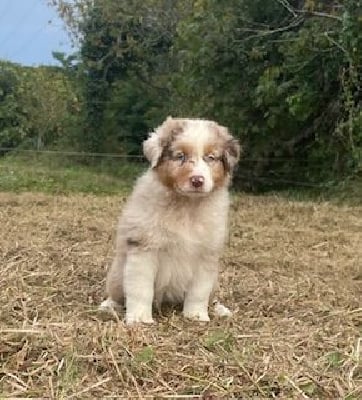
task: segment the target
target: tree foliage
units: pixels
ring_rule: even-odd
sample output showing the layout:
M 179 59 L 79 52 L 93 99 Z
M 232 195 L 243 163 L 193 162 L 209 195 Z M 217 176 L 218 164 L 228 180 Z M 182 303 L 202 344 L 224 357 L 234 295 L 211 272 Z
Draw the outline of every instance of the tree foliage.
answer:
M 168 76 L 169 70 L 167 65 L 175 27 L 173 6 L 175 1 L 156 0 L 145 2 L 137 1 L 133 2 L 121 1 L 97 0 L 84 13 L 78 28 L 82 38 L 80 56 L 85 105 L 85 113 L 84 136 L 81 144 L 94 151 L 108 151 L 114 147 L 132 154 L 152 126 L 160 120 L 162 112 L 153 113 L 154 109 L 162 107 L 160 99 L 170 94 L 163 77 Z
M 39 149 L 46 146 L 55 145 L 59 142 L 65 143 L 65 136 L 70 135 L 75 124 L 81 107 L 75 89 L 62 70 L 54 67 L 24 67 L 6 62 L 0 62 L 0 147 L 14 147 L 20 145 L 30 145 Z
M 22 109 L 20 99 L 18 85 L 19 87 L 19 78 L 13 65 L 7 62 L 2 62 L 0 65 L 0 147 L 14 147 L 20 144 L 22 140 L 26 137 L 27 131 L 26 120 L 25 115 Z
M 246 156 L 253 159 L 252 163 L 245 163 L 248 178 L 268 176 L 283 176 L 289 179 L 315 180 L 326 179 L 356 165 L 361 160 L 355 149 L 361 149 L 361 144 L 358 101 L 360 90 L 355 71 L 360 62 L 361 46 L 361 15 L 354 6 L 341 5 L 335 9 L 331 6 L 315 2 L 256 1 L 252 0 L 220 2 L 213 0 L 199 1 L 188 21 L 183 21 L 177 43 L 182 67 L 179 72 L 176 86 L 180 92 L 189 94 L 183 105 L 185 113 L 194 112 L 215 118 L 230 126 L 241 137 L 246 149 Z M 191 87 L 202 87 L 200 96 Z M 353 132 L 347 130 L 345 124 L 353 127 Z M 348 60 L 353 55 L 354 63 Z M 354 44 L 348 43 L 354 37 Z
M 61 70 L 70 87 L 59 86 L 56 93 L 63 105 L 49 113 L 56 119 L 65 114 L 76 117 L 79 128 L 66 135 L 80 150 L 113 151 L 131 154 L 139 152 L 142 138 L 169 114 L 214 119 L 228 126 L 244 145 L 244 156 L 238 176 L 240 182 L 254 184 L 276 181 L 329 182 L 361 169 L 362 128 L 361 93 L 362 33 L 362 0 L 329 1 L 309 0 L 132 0 L 49 0 L 64 19 L 80 49 L 79 53 L 68 57 L 54 54 L 62 65 Z M 11 87 L 19 87 L 19 76 L 8 71 L 8 78 L 0 78 L 1 92 L 0 110 L 15 107 L 10 120 L 1 119 L 0 124 L 10 127 L 1 135 L 14 145 L 31 130 L 22 119 L 27 117 L 21 102 L 28 98 L 6 87 L 5 81 L 15 82 Z M 46 130 L 57 131 L 53 123 L 35 118 L 37 133 L 49 143 L 59 136 Z M 76 98 L 81 114 L 69 113 L 69 101 Z M 37 93 L 44 97 L 52 97 L 44 83 Z M 46 106 L 37 99 L 31 112 Z M 59 75 L 48 75 L 40 80 L 56 81 Z

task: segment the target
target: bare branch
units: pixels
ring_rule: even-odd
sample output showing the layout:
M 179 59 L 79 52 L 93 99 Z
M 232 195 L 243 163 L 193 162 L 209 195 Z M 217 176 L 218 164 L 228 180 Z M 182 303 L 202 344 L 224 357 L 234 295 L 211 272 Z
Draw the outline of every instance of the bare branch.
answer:
M 280 3 L 284 8 L 286 8 L 295 18 L 297 15 L 295 11 L 292 6 L 291 6 L 287 0 L 277 0 L 279 4 Z
M 328 32 L 324 32 L 324 35 L 330 42 L 331 43 L 341 50 L 344 54 L 348 56 L 348 52 L 341 44 L 336 41 L 330 36 L 329 36 Z
M 236 42 L 241 42 L 247 40 L 253 39 L 254 38 L 263 37 L 287 31 L 298 26 L 304 22 L 304 18 L 302 17 L 298 17 L 294 20 L 288 25 L 276 29 L 261 31 L 255 30 L 253 31 L 257 33 L 256 34 L 248 37 L 241 40 L 236 40 Z M 251 31 L 253 30 L 249 30 L 247 31 Z
M 311 16 L 315 16 L 319 17 L 328 18 L 336 20 L 340 22 L 342 22 L 342 18 L 336 15 L 330 14 L 323 12 L 314 11 L 304 10 L 295 10 L 297 13 Z
M 315 11 L 300 9 L 296 9 L 287 1 L 289 0 L 277 0 L 277 2 L 283 6 L 286 9 L 296 18 L 297 14 L 302 14 L 310 16 L 315 16 L 324 18 L 328 18 L 340 21 L 341 23 L 342 19 L 342 18 L 336 15 L 325 13 L 327 12 Z

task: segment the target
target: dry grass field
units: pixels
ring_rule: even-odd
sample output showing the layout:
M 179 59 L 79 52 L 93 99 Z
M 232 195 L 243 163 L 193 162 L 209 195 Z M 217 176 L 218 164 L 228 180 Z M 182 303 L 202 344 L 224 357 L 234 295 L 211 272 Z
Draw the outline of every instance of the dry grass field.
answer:
M 213 318 L 209 324 L 186 321 L 180 316 L 180 310 L 165 309 L 153 326 L 125 327 L 121 317 L 101 314 L 96 309 L 102 299 L 106 268 L 112 257 L 115 227 L 123 199 L 118 196 L 21 194 L 1 193 L 0 201 L 0 397 L 22 398 L 89 399 L 112 397 L 135 398 L 169 398 L 306 399 L 310 398 L 351 400 L 362 398 L 362 207 L 312 202 L 294 202 L 272 196 L 236 196 L 232 206 L 230 240 L 222 261 L 220 300 L 234 310 L 234 317 L 229 320 Z

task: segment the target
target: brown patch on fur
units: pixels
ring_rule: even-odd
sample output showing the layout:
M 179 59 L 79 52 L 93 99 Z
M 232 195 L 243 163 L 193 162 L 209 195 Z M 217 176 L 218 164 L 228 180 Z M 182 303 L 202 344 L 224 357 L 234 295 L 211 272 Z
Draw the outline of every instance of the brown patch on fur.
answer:
M 178 142 L 175 137 L 173 141 L 165 146 L 159 163 L 156 168 L 160 181 L 167 187 L 171 189 L 182 186 L 189 180 L 193 169 L 193 164 L 188 161 L 194 157 L 194 147 L 192 143 L 185 141 Z M 184 161 L 175 159 L 178 152 L 182 152 L 186 157 Z
M 216 160 L 216 161 L 212 163 L 211 167 L 212 171 L 212 176 L 214 183 L 214 188 L 219 188 L 225 186 L 225 184 L 228 184 L 228 175 L 223 164 L 221 160 Z
M 159 178 L 160 182 L 165 186 L 171 189 L 175 188 L 174 187 L 174 181 L 171 174 L 170 173 L 172 169 L 172 161 L 166 157 L 168 157 L 167 153 L 165 155 L 161 157 L 159 164 L 157 165 L 155 169 Z
M 159 136 L 160 134 L 160 143 L 162 147 L 169 145 L 175 140 L 177 136 L 181 134 L 184 129 L 186 122 L 178 119 L 173 119 L 170 117 L 166 119 L 166 120 L 162 125 L 161 124 Z
M 193 144 L 188 142 L 174 142 L 175 146 L 173 147 L 173 151 L 175 152 L 179 151 L 184 153 L 187 157 L 188 158 L 192 158 L 195 150 Z
M 214 182 L 214 188 L 219 188 L 225 186 L 226 182 L 228 179 L 228 171 L 225 167 L 223 161 L 223 156 L 225 144 L 221 137 L 217 137 L 216 139 L 207 143 L 204 148 L 204 156 L 212 155 L 215 156 L 215 160 L 208 163 L 208 164 L 211 169 L 213 182 Z
M 232 173 L 240 157 L 240 150 L 241 152 L 240 146 L 238 140 L 235 139 L 231 137 L 227 141 L 225 147 L 225 162 L 226 166 L 230 172 L 231 173 Z
M 174 119 L 168 118 L 161 127 L 160 134 L 160 146 L 162 147 L 162 151 L 157 164 L 156 167 L 163 163 L 164 160 L 168 160 L 172 158 L 172 152 L 173 154 L 172 145 L 177 137 L 181 134 L 183 130 L 185 125 L 185 121 L 176 120 Z
M 150 135 L 148 139 L 143 142 L 143 151 L 146 158 L 150 161 L 152 168 L 155 168 L 162 158 L 163 152 L 164 154 L 164 149 L 168 147 L 183 130 L 186 123 L 185 121 L 174 119 L 172 117 L 168 117 L 164 123 L 159 127 Z
M 222 148 L 223 146 L 222 155 L 222 161 L 225 169 L 228 173 L 232 174 L 234 168 L 239 160 L 240 156 L 241 149 L 238 140 L 234 138 L 226 127 L 213 123 L 211 126 L 211 128 L 215 133 L 219 139 L 223 143 Z
M 156 171 L 160 180 L 162 184 L 171 189 L 175 189 L 175 188 L 183 186 L 189 179 L 192 171 L 193 165 L 189 163 L 184 163 L 182 166 L 181 164 L 171 160 L 166 160 L 157 165 Z
M 238 140 L 232 137 L 232 136 L 226 127 L 221 126 L 215 123 L 211 123 L 210 127 L 216 137 L 215 141 L 210 143 L 205 146 L 205 154 L 216 154 L 221 157 L 222 163 L 226 172 L 232 174 L 233 170 L 235 167 L 240 157 L 240 146 Z
M 177 160 L 177 154 L 182 153 L 187 157 L 184 159 L 188 160 L 192 159 L 194 155 L 194 147 L 192 143 L 186 142 L 178 142 L 176 139 L 172 142 L 167 144 L 163 149 L 159 164 L 161 164 L 161 162 L 168 161 L 168 160 L 181 163 L 181 160 Z
M 211 141 L 205 144 L 204 151 L 204 155 L 206 156 L 212 154 L 217 157 L 219 157 L 222 155 L 223 149 L 223 144 L 221 140 L 214 140 L 216 141 Z

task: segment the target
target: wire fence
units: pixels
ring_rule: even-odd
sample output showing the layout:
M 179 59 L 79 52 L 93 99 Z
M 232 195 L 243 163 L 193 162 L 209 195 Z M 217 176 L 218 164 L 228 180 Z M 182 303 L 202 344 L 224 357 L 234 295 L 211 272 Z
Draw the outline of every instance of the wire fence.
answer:
M 51 180 L 54 187 L 60 179 L 63 186 L 65 181 L 74 179 L 75 171 L 79 170 L 79 174 L 87 172 L 88 167 L 87 184 L 90 192 L 93 183 L 97 186 L 101 180 L 112 182 L 112 178 L 120 180 L 124 184 L 130 185 L 147 167 L 147 161 L 143 155 L 137 154 L 133 155 L 123 154 L 54 150 L 42 149 L 42 150 L 0 147 L 0 189 L 9 187 L 8 180 L 12 179 L 15 187 L 17 179 L 24 182 L 28 178 L 36 187 L 36 181 L 45 182 Z M 273 174 L 272 165 L 283 163 L 298 162 L 298 176 L 305 176 L 321 169 L 320 165 L 313 165 L 301 159 L 282 157 L 256 158 L 242 157 L 239 167 L 235 175 L 235 186 L 241 188 L 254 189 L 258 187 L 268 188 L 281 187 L 292 187 L 320 189 L 329 189 L 334 182 L 326 181 L 314 182 L 310 180 L 305 180 L 294 177 L 291 171 L 280 172 Z M 266 161 L 272 166 L 267 174 L 263 173 L 256 174 L 256 166 Z
M 83 158 L 99 158 L 120 159 L 132 161 L 146 161 L 145 157 L 141 154 L 127 154 L 99 152 L 68 151 L 64 150 L 50 150 L 44 149 L 40 150 L 34 149 L 12 148 L 8 147 L 0 147 L 0 156 L 8 154 L 12 155 L 17 154 L 40 156 L 40 155 L 61 156 L 65 156 Z M 297 161 L 299 166 L 305 165 L 307 167 L 311 169 L 318 169 L 320 168 L 319 164 L 312 164 L 304 158 L 300 157 L 280 157 L 276 156 L 268 157 L 246 157 L 242 156 L 240 161 L 243 163 L 247 162 L 254 163 L 258 163 L 266 161 L 269 163 L 277 163 L 291 161 Z
M 19 154 L 28 154 L 39 155 L 43 154 L 48 155 L 61 156 L 61 155 L 73 157 L 99 157 L 116 158 L 134 160 L 145 160 L 144 156 L 140 155 L 131 155 L 112 153 L 105 153 L 83 152 L 74 151 L 46 150 L 20 149 L 5 147 L 0 147 L 0 154 L 5 154 L 9 152 Z

